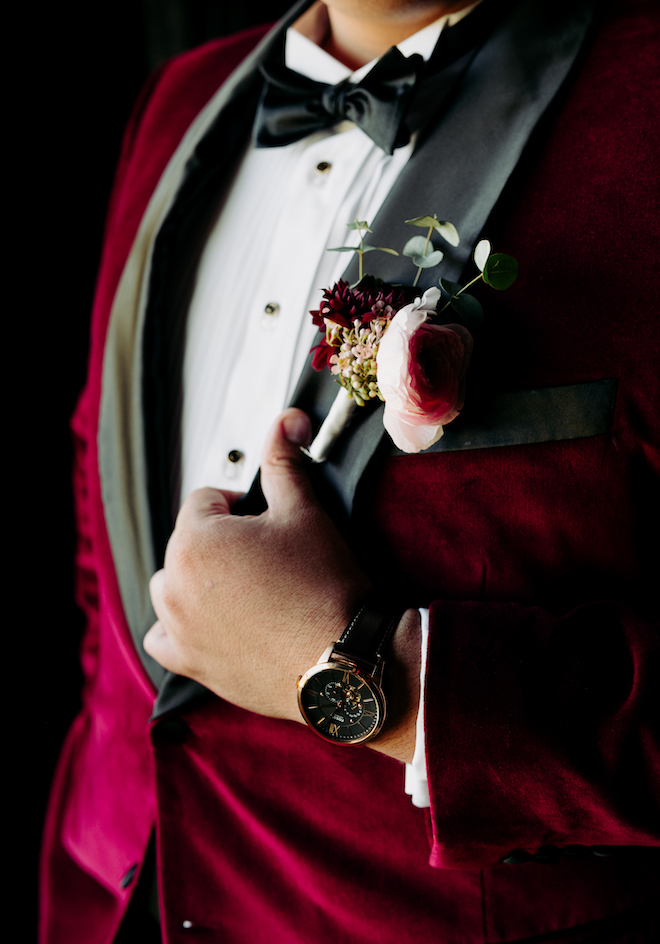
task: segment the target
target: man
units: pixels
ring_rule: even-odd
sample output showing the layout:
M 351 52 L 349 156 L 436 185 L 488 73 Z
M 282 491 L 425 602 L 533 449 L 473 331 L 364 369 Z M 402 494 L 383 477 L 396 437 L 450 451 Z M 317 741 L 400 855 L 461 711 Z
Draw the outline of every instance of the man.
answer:
M 315 941 L 330 936 L 344 941 L 643 940 L 653 935 L 652 902 L 658 891 L 658 763 L 652 676 L 657 648 L 649 544 L 657 437 L 653 247 L 648 105 L 656 10 L 644 2 L 594 11 L 594 5 L 397 3 L 343 1 L 300 6 L 251 54 L 257 32 L 185 56 L 157 76 L 129 131 L 109 218 L 89 382 L 74 424 L 86 445 L 82 567 L 97 574 L 82 581 L 92 625 L 83 656 L 89 679 L 84 711 L 74 725 L 55 786 L 43 862 L 50 882 L 44 910 L 45 941 L 112 941 L 155 828 L 164 940 Z M 476 334 L 465 411 L 426 454 L 401 456 L 383 433 L 381 413 L 366 406 L 318 468 L 302 456 L 335 395 L 331 376 L 296 375 L 314 334 L 303 322 L 309 291 L 327 287 L 342 274 L 334 237 L 355 216 L 372 223 L 371 245 L 401 249 L 409 234 L 404 220 L 433 213 L 459 227 L 460 247 L 446 246 L 442 269 L 424 271 L 419 290 L 460 277 L 481 234 L 519 260 L 521 277 L 509 294 L 485 296 L 485 326 Z M 341 123 L 350 111 L 296 138 L 290 127 L 310 117 L 263 93 L 287 85 L 293 61 L 314 81 L 363 67 L 395 45 L 428 61 L 392 137 Z M 383 683 L 389 711 L 381 732 L 360 751 L 318 736 L 298 713 L 297 682 L 350 625 L 348 652 L 374 656 L 390 622 Z M 265 428 L 291 394 L 296 407 L 276 417 L 262 449 L 261 486 L 267 507 L 237 501 L 256 468 L 254 445 L 213 451 L 245 400 L 254 400 L 255 426 Z M 407 257 L 372 254 L 368 271 L 393 283 L 411 282 L 415 271 Z M 390 86 L 408 81 L 396 54 Z M 184 503 L 172 537 L 172 507 L 201 484 Z M 404 792 L 402 761 L 408 768 L 415 807 Z M 274 283 L 292 302 L 259 294 Z M 312 192 L 324 211 L 305 217 Z

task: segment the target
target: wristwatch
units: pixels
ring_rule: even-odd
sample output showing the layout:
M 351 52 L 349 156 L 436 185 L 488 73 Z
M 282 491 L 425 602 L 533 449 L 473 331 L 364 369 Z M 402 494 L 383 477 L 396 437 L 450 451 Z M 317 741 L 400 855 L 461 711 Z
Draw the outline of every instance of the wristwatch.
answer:
M 327 647 L 316 665 L 309 669 L 298 681 L 298 702 L 304 720 L 323 739 L 340 745 L 360 745 L 374 739 L 382 729 L 386 715 L 386 701 L 382 686 L 385 648 L 407 607 L 379 598 L 371 598 L 362 607 L 350 622 L 339 640 Z

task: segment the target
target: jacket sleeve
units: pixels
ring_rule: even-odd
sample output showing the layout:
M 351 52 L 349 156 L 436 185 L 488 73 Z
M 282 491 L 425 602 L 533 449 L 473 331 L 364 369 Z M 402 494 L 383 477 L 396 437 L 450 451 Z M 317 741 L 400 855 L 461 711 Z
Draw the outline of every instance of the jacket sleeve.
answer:
M 621 604 L 607 601 L 580 606 L 560 618 L 538 608 L 505 603 L 434 602 L 431 609 L 425 704 L 428 772 L 433 830 L 432 866 L 454 868 L 492 866 L 502 862 L 549 861 L 558 855 L 617 854 L 613 847 L 659 845 L 660 759 L 658 749 L 658 629 Z

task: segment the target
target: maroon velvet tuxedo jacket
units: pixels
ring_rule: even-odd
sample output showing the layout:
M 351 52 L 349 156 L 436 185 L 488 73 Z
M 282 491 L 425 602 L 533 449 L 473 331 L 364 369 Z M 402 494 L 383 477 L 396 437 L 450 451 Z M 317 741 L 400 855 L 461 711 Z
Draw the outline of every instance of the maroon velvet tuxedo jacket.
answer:
M 653 568 L 658 461 L 657 150 L 652 91 L 659 19 L 654 2 L 616 3 L 588 42 L 579 63 L 531 139 L 483 231 L 496 247 L 518 258 L 521 278 L 509 292 L 485 294 L 486 320 L 468 376 L 468 402 L 456 425 L 454 447 L 418 456 L 378 454 L 355 489 L 354 520 L 377 552 L 377 575 L 405 590 L 411 605 L 430 605 L 431 619 L 426 692 L 427 754 L 432 809 L 416 810 L 404 793 L 402 765 L 367 749 L 339 750 L 300 725 L 255 716 L 212 696 L 150 721 L 157 689 L 133 643 L 108 530 L 113 500 L 99 472 L 99 412 L 109 365 L 106 336 L 113 299 L 147 204 L 172 153 L 203 106 L 264 33 L 262 29 L 208 44 L 163 66 L 147 86 L 128 129 L 109 211 L 94 317 L 89 377 L 73 422 L 78 448 L 79 600 L 90 620 L 81 655 L 86 677 L 82 711 L 71 729 L 54 784 L 44 844 L 43 940 L 49 944 L 103 944 L 113 940 L 155 824 L 166 941 L 241 942 L 455 942 L 652 940 L 647 909 L 660 890 L 659 811 L 657 576 Z M 532 435 L 516 429 L 517 414 L 535 416 Z M 421 201 L 409 214 L 438 212 Z

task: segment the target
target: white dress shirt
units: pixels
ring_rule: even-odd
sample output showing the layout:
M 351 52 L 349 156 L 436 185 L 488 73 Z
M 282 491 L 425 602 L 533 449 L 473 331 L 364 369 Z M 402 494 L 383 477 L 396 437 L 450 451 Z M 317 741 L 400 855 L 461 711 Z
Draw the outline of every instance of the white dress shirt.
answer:
M 388 156 L 350 121 L 282 147 L 246 150 L 202 255 L 188 317 L 183 376 L 182 453 L 182 500 L 195 488 L 206 486 L 245 492 L 258 470 L 263 441 L 276 416 L 286 407 L 317 332 L 308 311 L 319 308 L 323 291 L 339 279 L 347 265 L 348 254 L 325 251 L 332 246 L 357 245 L 359 234 L 346 228 L 354 219 L 372 221 L 412 153 L 415 139 Z M 354 73 L 296 30 L 287 30 L 285 60 L 287 67 L 318 81 L 334 84 L 347 78 L 357 82 L 374 66 L 375 60 Z M 418 717 L 415 758 L 406 771 L 406 789 L 416 806 L 429 806 L 424 757 L 423 698 Z M 442 29 L 468 13 L 471 8 L 441 18 L 399 44 L 402 54 L 430 57 Z M 422 652 L 425 659 L 428 630 L 428 611 L 422 611 Z

